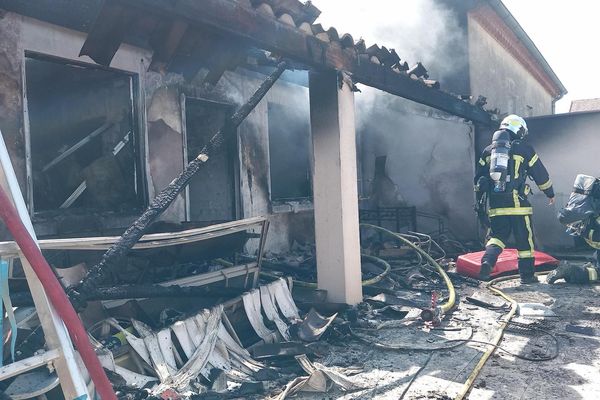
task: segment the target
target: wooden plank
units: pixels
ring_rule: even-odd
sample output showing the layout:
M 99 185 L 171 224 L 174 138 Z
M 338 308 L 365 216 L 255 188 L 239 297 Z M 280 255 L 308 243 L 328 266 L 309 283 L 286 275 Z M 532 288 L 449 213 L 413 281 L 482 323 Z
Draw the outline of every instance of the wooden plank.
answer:
M 96 19 L 92 28 L 94 35 L 88 38 L 85 42 L 79 54 L 81 56 L 87 55 L 99 64 L 108 66 L 124 39 L 134 17 L 123 5 L 119 4 L 114 0 L 107 0 Z
M 144 248 L 160 247 L 163 241 L 168 241 L 169 245 L 185 243 L 202 240 L 234 233 L 245 230 L 253 226 L 260 226 L 265 222 L 265 217 L 254 217 L 242 220 L 223 223 L 201 228 L 197 228 L 180 232 L 149 234 L 143 236 L 137 246 Z M 42 250 L 101 250 L 106 248 L 120 238 L 118 236 L 110 237 L 96 237 L 53 239 L 40 240 L 39 243 Z M 19 250 L 18 245 L 13 241 L 8 241 L 4 242 L 0 242 L 0 255 L 7 257 L 17 255 Z
M 165 286 L 173 286 L 173 285 L 185 287 L 196 286 L 203 286 L 219 282 L 227 279 L 232 279 L 248 275 L 258 276 L 259 272 L 258 266 L 254 263 L 249 263 L 244 265 L 239 265 L 212 272 L 190 276 L 169 281 L 157 283 L 158 285 Z M 117 307 L 127 302 L 129 300 L 107 300 L 102 302 L 103 306 L 109 308 Z M 226 306 L 231 302 L 237 301 L 241 298 L 238 297 L 222 304 Z M 255 287 L 255 284 L 250 287 Z
M 62 355 L 58 349 L 52 349 L 41 354 L 30 357 L 23 360 L 12 363 L 2 367 L 0 367 L 0 381 L 2 381 L 45 365 L 57 359 Z
M 85 137 L 69 148 L 43 167 L 42 171 L 45 172 L 51 168 L 56 165 L 67 157 L 72 154 L 98 136 L 114 125 L 109 122 L 103 123 L 103 125 L 96 129 Z
M 87 182 L 84 180 L 75 190 L 63 203 L 59 208 L 62 209 L 69 208 L 83 193 L 87 188 Z
M 441 90 L 427 87 L 421 82 L 397 73 L 385 67 L 371 63 L 358 65 L 353 76 L 354 80 L 358 82 L 416 102 L 422 104 L 428 105 L 451 114 L 471 120 L 480 122 L 483 124 L 491 124 L 491 119 L 490 114 L 483 110 L 457 98 L 455 96 Z
M 203 83 L 213 86 L 217 84 L 220 79 L 227 70 L 233 70 L 245 60 L 246 49 L 234 43 L 229 44 L 217 49 L 210 54 L 212 54 L 211 58 L 213 61 L 206 76 L 204 78 Z
M 259 270 L 255 262 L 242 265 L 234 266 L 221 270 L 182 278 L 168 282 L 158 283 L 162 286 L 170 286 L 175 285 L 184 287 L 189 286 L 201 286 L 220 281 L 225 277 L 229 279 L 245 275 L 246 273 L 253 274 Z
M 184 36 L 188 30 L 188 23 L 180 19 L 172 21 L 166 34 L 162 34 L 152 40 L 152 46 L 154 50 L 150 67 L 150 70 L 159 71 L 168 64 L 175 53 Z

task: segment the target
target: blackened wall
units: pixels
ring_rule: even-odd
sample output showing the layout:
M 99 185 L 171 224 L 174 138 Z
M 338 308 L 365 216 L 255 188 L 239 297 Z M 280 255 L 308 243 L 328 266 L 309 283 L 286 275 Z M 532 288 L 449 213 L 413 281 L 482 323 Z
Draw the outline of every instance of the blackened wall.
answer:
M 463 120 L 385 93 L 366 88 L 356 96 L 357 112 L 357 127 L 360 139 L 359 148 L 360 177 L 359 192 L 367 204 L 373 194 L 373 179 L 375 175 L 375 158 L 387 155 L 386 174 L 396 186 L 397 192 L 407 206 L 416 206 L 417 210 L 438 215 L 445 221 L 446 226 L 460 239 L 475 239 L 477 235 L 476 219 L 473 210 L 474 137 L 472 125 Z M 418 229 L 425 232 L 433 232 L 438 227 L 429 220 L 419 219 Z M 393 186 L 386 185 L 392 191 L 396 190 Z

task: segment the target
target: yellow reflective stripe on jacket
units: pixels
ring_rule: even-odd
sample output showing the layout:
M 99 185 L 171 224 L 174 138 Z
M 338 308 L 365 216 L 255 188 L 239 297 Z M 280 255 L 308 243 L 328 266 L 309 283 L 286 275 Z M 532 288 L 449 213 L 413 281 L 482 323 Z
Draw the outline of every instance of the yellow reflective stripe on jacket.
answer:
M 486 162 L 481 158 L 480 157 L 479 161 L 478 161 L 481 166 L 485 166 L 486 164 Z
M 595 242 L 588 239 L 589 238 L 584 238 L 587 244 L 591 247 L 595 249 L 600 250 L 600 242 Z
M 519 195 L 519 193 L 517 190 L 513 190 L 513 195 L 514 207 L 516 208 L 520 208 L 521 206 Z
M 547 182 L 543 184 L 538 186 L 540 190 L 544 191 L 545 190 L 549 189 L 552 185 L 553 184 L 551 180 L 548 180 Z
M 489 246 L 494 245 L 500 247 L 501 249 L 505 249 L 506 245 L 499 239 L 495 238 L 490 238 L 486 244 L 486 246 Z
M 588 277 L 590 282 L 596 281 L 598 280 L 598 276 L 597 271 L 594 267 L 587 267 Z
M 514 178 L 517 179 L 519 178 L 519 171 L 521 164 L 525 161 L 524 157 L 517 155 L 513 155 L 513 158 L 515 162 L 514 171 Z
M 534 212 L 532 207 L 519 207 L 517 208 L 513 207 L 511 208 L 502 208 L 490 209 L 488 213 L 489 217 L 501 216 L 520 215 L 530 215 Z
M 530 258 L 534 257 L 534 252 L 530 250 L 525 250 L 527 251 L 518 251 L 518 258 Z
M 593 248 L 596 249 L 600 249 L 600 242 L 595 241 L 593 240 L 593 236 L 595 231 L 592 228 L 589 233 L 587 238 L 584 238 L 587 243 Z
M 528 167 L 533 167 L 534 164 L 539 160 L 539 156 L 536 154 L 534 154 L 534 155 L 531 159 L 528 164 L 530 166 Z

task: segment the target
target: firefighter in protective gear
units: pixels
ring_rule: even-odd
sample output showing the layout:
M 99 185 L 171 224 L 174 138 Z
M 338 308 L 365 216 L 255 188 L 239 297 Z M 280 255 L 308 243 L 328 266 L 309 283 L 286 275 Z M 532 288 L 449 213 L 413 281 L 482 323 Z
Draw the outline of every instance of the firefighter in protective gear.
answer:
M 575 181 L 574 188 L 568 203 L 559 213 L 559 221 L 568 227 L 567 231 L 570 235 L 582 237 L 591 248 L 595 249 L 594 262 L 583 265 L 579 264 L 562 263 L 547 276 L 547 282 L 551 284 L 562 278 L 568 283 L 582 284 L 595 282 L 599 281 L 600 271 L 600 179 L 585 175 L 578 175 Z
M 549 204 L 554 204 L 554 191 L 548 172 L 537 154 L 532 147 L 523 140 L 528 133 L 526 122 L 520 116 L 510 115 L 501 122 L 499 131 L 504 131 L 502 135 L 497 131 L 493 138 L 511 136 L 509 145 L 504 144 L 502 148 L 509 148 L 506 170 L 501 179 L 506 180 L 499 184 L 491 179 L 498 178 L 496 161 L 492 166 L 492 156 L 498 156 L 493 153 L 498 145 L 493 143 L 484 150 L 478 162 L 475 179 L 475 191 L 484 186 L 486 187 L 489 206 L 488 214 L 490 221 L 489 233 L 479 279 L 488 280 L 493 269 L 511 234 L 514 236 L 518 253 L 518 268 L 522 283 L 530 283 L 537 282 L 534 272 L 534 237 L 531 218 L 533 212 L 532 207 L 527 198 L 530 188 L 526 181 L 529 176 L 550 200 Z M 489 179 L 489 185 L 482 185 L 481 180 Z
M 548 283 L 553 284 L 560 279 L 564 279 L 567 283 L 582 284 L 593 283 L 599 281 L 600 273 L 600 217 L 594 217 L 589 222 L 581 235 L 590 247 L 595 248 L 594 258 L 594 262 L 583 264 L 562 263 L 546 277 Z

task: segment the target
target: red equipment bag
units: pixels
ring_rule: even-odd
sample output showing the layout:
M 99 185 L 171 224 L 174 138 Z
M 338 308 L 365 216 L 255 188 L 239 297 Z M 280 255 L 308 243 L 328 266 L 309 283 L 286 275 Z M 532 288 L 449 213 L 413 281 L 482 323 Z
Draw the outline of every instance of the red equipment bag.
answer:
M 481 266 L 481 259 L 484 255 L 484 251 L 479 252 L 470 253 L 459 256 L 456 263 L 456 272 L 462 275 L 478 279 Z M 505 249 L 499 257 L 495 267 L 491 273 L 492 279 L 501 275 L 509 275 L 518 273 L 518 251 L 515 249 Z M 543 267 L 554 267 L 559 264 L 559 260 L 543 252 L 535 251 L 535 268 L 540 269 Z

